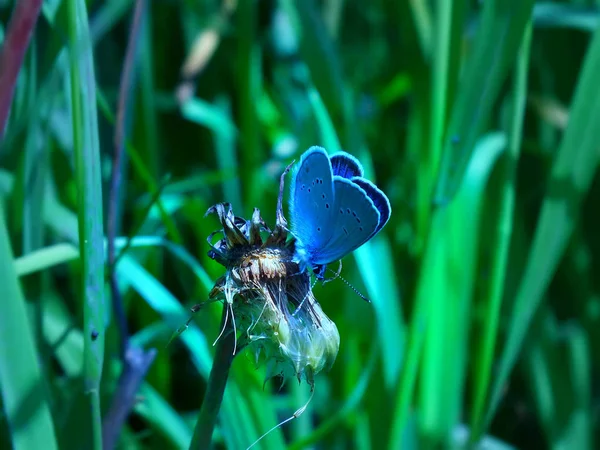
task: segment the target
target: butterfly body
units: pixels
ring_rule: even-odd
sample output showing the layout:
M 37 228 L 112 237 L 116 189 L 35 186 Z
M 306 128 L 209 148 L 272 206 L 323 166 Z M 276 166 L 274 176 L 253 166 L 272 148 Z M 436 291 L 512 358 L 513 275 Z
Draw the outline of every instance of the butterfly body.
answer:
M 363 177 L 363 170 L 359 161 L 348 153 L 342 152 L 329 156 L 322 147 L 313 146 L 304 153 L 293 175 L 290 205 L 291 230 L 296 239 L 296 248 L 294 259 L 300 266 L 301 270 L 312 269 L 319 278 L 323 277 L 324 267 L 328 264 L 341 259 L 362 245 L 378 233 L 388 221 L 391 211 L 389 200 L 375 185 Z

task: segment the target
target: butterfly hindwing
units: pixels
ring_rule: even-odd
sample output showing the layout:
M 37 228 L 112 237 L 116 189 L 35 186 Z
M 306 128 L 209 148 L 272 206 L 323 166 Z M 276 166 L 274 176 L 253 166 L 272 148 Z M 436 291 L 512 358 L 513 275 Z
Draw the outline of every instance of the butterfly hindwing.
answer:
M 334 176 L 334 182 L 335 204 L 331 223 L 334 231 L 327 243 L 313 254 L 310 261 L 313 264 L 328 264 L 342 258 L 366 242 L 376 231 L 380 221 L 380 212 L 365 190 L 352 180 L 339 176 Z
M 391 207 L 388 199 L 386 195 L 370 181 L 364 178 L 355 177 L 351 180 L 359 185 L 366 193 L 373 202 L 373 203 L 378 210 L 380 215 L 379 223 L 373 234 L 373 236 L 380 231 L 389 219 L 391 212 Z
M 359 161 L 353 156 L 345 152 L 338 152 L 330 157 L 333 174 L 345 178 L 350 179 L 354 177 L 363 177 L 363 168 Z

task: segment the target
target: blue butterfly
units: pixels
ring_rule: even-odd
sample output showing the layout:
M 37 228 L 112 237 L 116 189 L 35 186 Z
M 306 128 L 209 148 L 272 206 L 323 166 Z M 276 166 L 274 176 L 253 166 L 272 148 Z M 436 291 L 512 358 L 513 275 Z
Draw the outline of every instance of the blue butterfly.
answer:
M 324 149 L 314 145 L 304 153 L 294 172 L 291 188 L 290 208 L 291 230 L 296 239 L 294 261 L 299 263 L 301 271 L 311 268 L 318 278 L 323 278 L 326 265 L 341 259 L 362 245 L 378 233 L 388 221 L 391 213 L 391 207 L 387 196 L 372 183 L 363 177 L 363 169 L 359 161 L 348 153 L 340 152 L 329 157 Z

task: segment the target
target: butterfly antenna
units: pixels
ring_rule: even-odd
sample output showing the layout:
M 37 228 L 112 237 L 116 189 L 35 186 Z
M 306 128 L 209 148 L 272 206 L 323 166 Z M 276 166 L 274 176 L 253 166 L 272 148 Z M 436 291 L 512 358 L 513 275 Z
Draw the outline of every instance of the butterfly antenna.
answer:
M 344 278 L 338 273 L 340 272 L 335 272 L 330 269 L 326 269 L 337 275 L 334 279 L 337 278 L 341 279 L 346 285 L 354 291 L 357 295 L 368 303 L 372 303 L 370 299 L 363 294 Z
M 254 443 L 249 446 L 246 450 L 249 450 L 265 437 L 273 431 L 289 422 L 298 417 L 305 411 L 313 398 L 314 394 L 314 383 L 311 387 L 311 393 L 308 401 L 291 416 L 281 422 L 273 427 L 257 439 Z

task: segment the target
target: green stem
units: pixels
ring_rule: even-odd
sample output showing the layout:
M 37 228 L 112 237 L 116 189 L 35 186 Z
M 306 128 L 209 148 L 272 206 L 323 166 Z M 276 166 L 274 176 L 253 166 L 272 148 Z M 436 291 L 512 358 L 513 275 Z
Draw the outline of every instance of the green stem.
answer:
M 242 186 L 251 187 L 242 191 L 243 199 L 243 204 L 256 204 L 259 199 L 260 191 L 253 186 L 257 186 L 257 170 L 264 156 L 260 143 L 260 139 L 256 100 L 259 96 L 261 79 L 260 74 L 260 53 L 256 42 L 257 2 L 245 1 L 247 2 L 239 2 L 236 15 L 237 19 L 235 24 L 238 35 L 243 37 L 238 40 L 236 59 L 237 86 L 238 90 L 236 99 L 240 133 L 239 144 L 239 153 L 240 162 L 239 166 L 245 169 L 239 172 Z
M 432 24 L 431 9 L 427 1 L 423 0 L 409 0 L 410 8 L 412 13 L 415 26 L 422 54 L 424 55 L 425 59 L 430 59 L 432 48 L 432 34 L 433 36 L 432 28 L 433 28 Z
M 92 425 L 93 423 L 92 432 L 93 442 L 94 446 L 94 450 L 98 450 L 103 448 L 102 423 L 99 389 L 93 389 L 86 393 L 89 397 L 90 404 L 92 411 Z
M 215 357 L 209 377 L 204 399 L 199 414 L 190 446 L 190 450 L 204 450 L 210 448 L 213 432 L 221 405 L 230 369 L 234 356 L 235 334 L 227 321 L 227 304 L 224 305 L 221 326 L 228 326 L 223 335 L 217 342 L 216 347 Z
M 496 251 L 493 261 L 491 282 L 489 287 L 488 300 L 488 322 L 485 327 L 480 355 L 477 359 L 479 368 L 476 372 L 478 375 L 475 387 L 475 400 L 471 418 L 472 427 L 471 442 L 476 442 L 481 436 L 484 418 L 484 410 L 486 403 L 495 348 L 501 307 L 507 268 L 514 213 L 516 167 L 520 152 L 525 106 L 527 94 L 527 80 L 531 34 L 531 24 L 529 24 L 523 38 L 519 57 L 515 71 L 512 105 L 508 152 L 505 156 L 504 167 L 504 176 L 500 209 L 500 214 L 496 231 Z
M 73 142 L 78 213 L 78 233 L 81 267 L 81 284 L 80 299 L 83 310 L 84 352 L 84 391 L 90 405 L 90 417 L 85 419 L 91 422 L 92 432 L 92 442 L 90 447 L 94 450 L 103 450 L 100 399 L 100 385 L 104 356 L 105 313 L 104 308 L 104 252 L 103 219 L 98 124 L 96 108 L 96 88 L 92 50 L 85 0 L 69 0 L 68 5 L 69 50 L 70 64 Z
M 432 137 L 430 141 L 429 158 L 431 181 L 432 186 L 436 178 L 443 146 L 443 139 L 445 131 L 448 94 L 448 86 L 452 24 L 452 16 L 453 0 L 442 0 L 438 2 L 437 21 L 438 32 L 436 33 L 435 52 L 432 63 L 433 75 L 431 119 L 431 131 Z
M 431 128 L 428 151 L 423 153 L 423 159 L 420 164 L 419 189 L 419 197 L 417 215 L 417 231 L 419 244 L 424 246 L 427 238 L 430 225 L 432 197 L 440 163 L 443 146 L 443 140 L 446 128 L 446 117 L 448 97 L 448 86 L 450 62 L 450 53 L 452 30 L 452 14 L 453 0 L 443 0 L 438 2 L 436 14 L 436 30 L 433 50 L 432 69 L 432 83 L 430 117 Z

